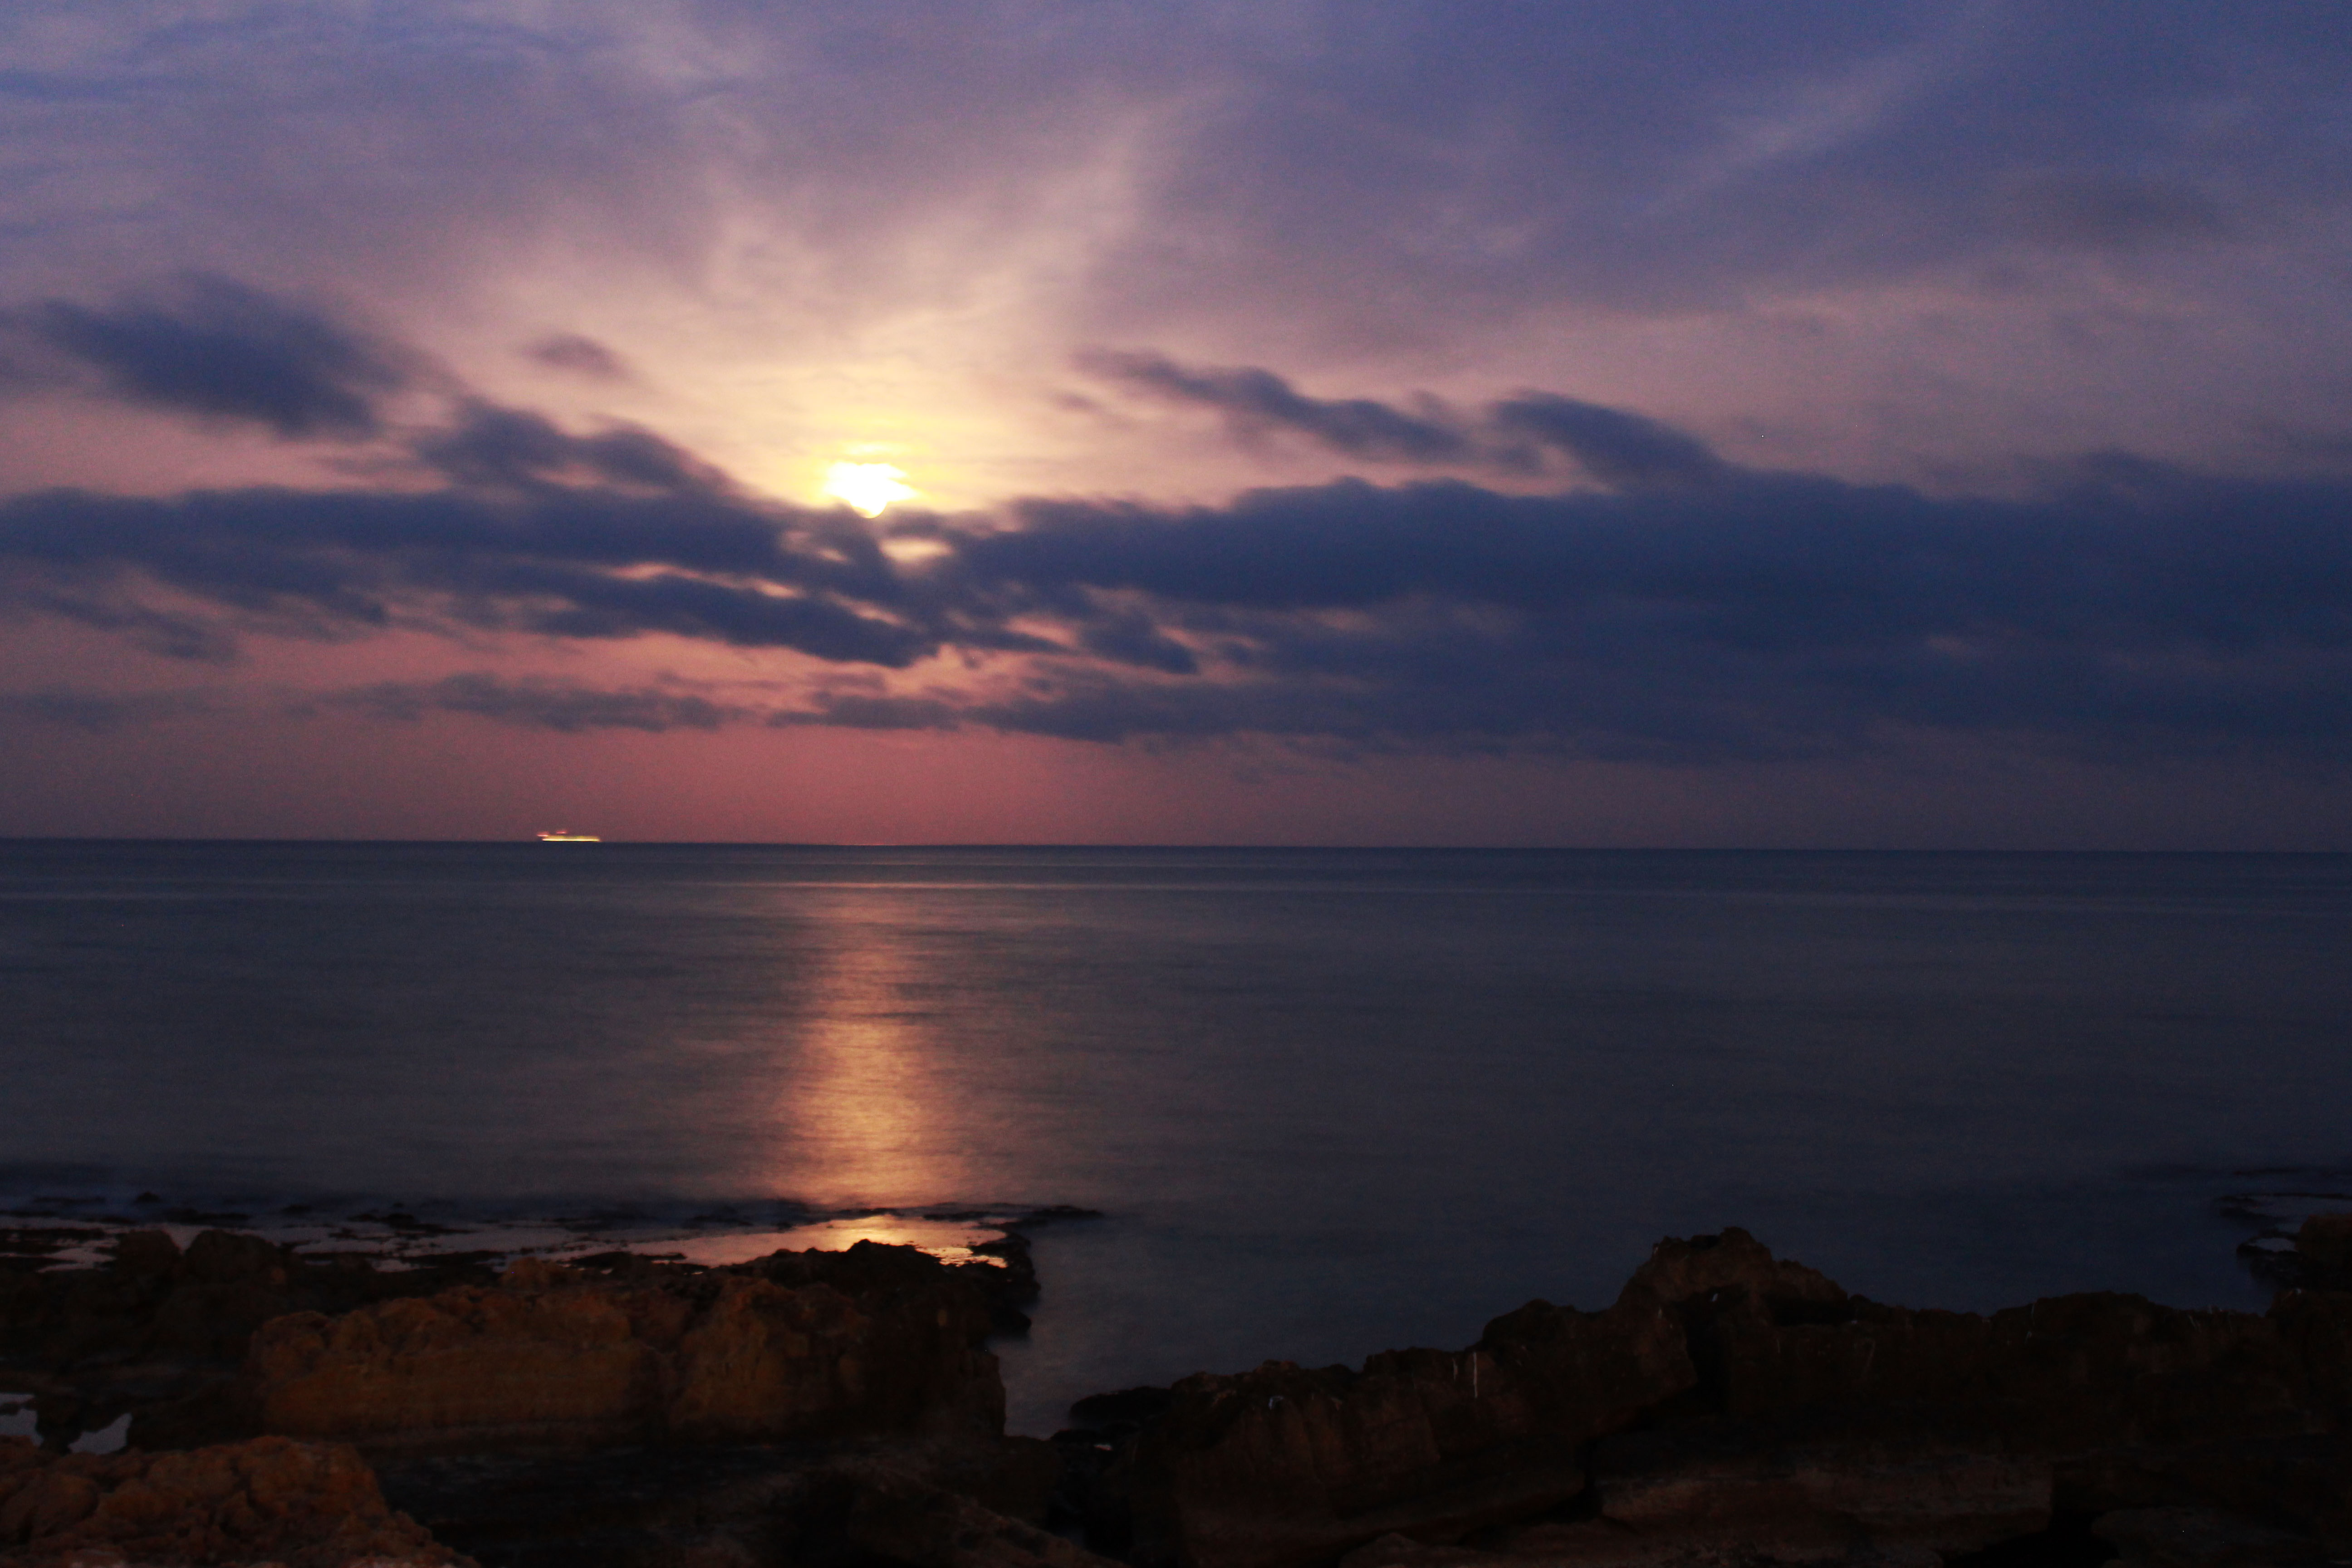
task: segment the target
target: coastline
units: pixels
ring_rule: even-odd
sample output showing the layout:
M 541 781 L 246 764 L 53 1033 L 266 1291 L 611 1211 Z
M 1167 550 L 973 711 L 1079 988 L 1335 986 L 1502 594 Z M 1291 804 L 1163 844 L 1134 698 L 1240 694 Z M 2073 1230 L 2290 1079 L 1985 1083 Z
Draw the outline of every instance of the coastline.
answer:
M 41 1564 L 125 1542 L 108 1500 L 181 1465 L 289 1467 L 348 1492 L 365 1471 L 371 1498 L 320 1515 L 373 1520 L 417 1563 L 1078 1563 L 1105 1556 L 1150 1568 L 1592 1568 L 1670 1562 L 1947 1563 L 1999 1547 L 2017 1563 L 2075 1561 L 2095 1543 L 2167 1564 L 2311 1561 L 2351 1548 L 2352 1215 L 2305 1220 L 2292 1247 L 2248 1254 L 2283 1287 L 2268 1313 L 2168 1309 L 2132 1296 L 2085 1293 L 1984 1314 L 1884 1307 L 1734 1230 L 1659 1243 L 1612 1306 L 1590 1313 L 1538 1300 L 1497 1319 L 1465 1349 L 1387 1352 L 1351 1368 L 1276 1363 L 1082 1400 L 1051 1442 L 1008 1436 L 992 1337 L 1019 1331 L 1037 1290 L 1026 1229 L 1094 1215 L 1068 1210 L 933 1219 L 995 1232 L 955 1258 L 875 1241 L 708 1265 L 621 1248 L 488 1262 L 478 1249 L 376 1265 L 352 1254 L 310 1256 L 247 1234 L 117 1232 L 102 1264 L 0 1273 L 0 1384 L 32 1384 L 46 1448 L 0 1443 L 0 1561 Z M 66 1454 L 92 1427 L 129 1416 L 125 1448 Z M 226 1536 L 177 1561 L 241 1563 Z M 591 1531 L 561 1522 L 592 1502 L 610 1518 Z M 2222 1543 L 2188 1558 L 2166 1529 Z

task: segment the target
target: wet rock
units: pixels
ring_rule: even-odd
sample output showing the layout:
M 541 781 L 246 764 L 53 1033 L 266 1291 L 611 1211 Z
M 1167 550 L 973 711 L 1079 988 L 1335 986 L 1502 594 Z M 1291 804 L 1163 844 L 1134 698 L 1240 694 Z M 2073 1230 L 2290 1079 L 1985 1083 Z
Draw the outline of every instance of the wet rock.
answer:
M 22 1568 L 110 1562 L 197 1564 L 277 1563 L 287 1568 L 343 1568 L 358 1563 L 436 1568 L 467 1562 L 436 1543 L 422 1527 L 388 1509 L 368 1466 L 349 1447 L 270 1439 L 173 1454 L 49 1455 L 19 1439 L 0 1438 L 0 1558 Z
M 906 1434 L 964 1436 L 994 1443 L 1003 1428 L 1003 1393 L 993 1357 L 980 1347 L 990 1324 L 986 1300 L 967 1276 L 912 1249 L 864 1244 L 843 1253 L 783 1254 L 730 1269 L 642 1272 L 610 1279 L 528 1258 L 512 1266 L 494 1287 L 465 1287 L 332 1315 L 309 1311 L 275 1318 L 255 1335 L 236 1392 L 212 1394 L 220 1420 L 249 1420 L 268 1433 L 354 1442 L 373 1455 L 785 1441 Z M 133 1425 L 133 1442 L 184 1441 L 206 1431 L 204 1416 L 183 1403 Z

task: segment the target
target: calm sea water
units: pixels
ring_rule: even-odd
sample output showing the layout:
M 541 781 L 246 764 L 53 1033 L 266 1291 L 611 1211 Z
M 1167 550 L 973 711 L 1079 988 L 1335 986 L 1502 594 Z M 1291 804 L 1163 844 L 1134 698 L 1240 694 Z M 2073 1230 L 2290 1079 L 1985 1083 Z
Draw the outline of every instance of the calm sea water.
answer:
M 124 1197 L 142 1187 L 197 1205 L 397 1202 L 549 1214 L 621 1205 L 1087 1205 L 1108 1216 L 1037 1233 L 1047 1293 L 1031 1338 L 1003 1347 L 1019 1429 L 1050 1431 L 1074 1395 L 1270 1357 L 1328 1362 L 1407 1342 L 1459 1344 L 1529 1296 L 1601 1306 L 1657 1237 L 1739 1225 L 1877 1299 L 1979 1309 L 2069 1289 L 2119 1287 L 2189 1306 L 2261 1301 L 2231 1254 L 2251 1226 L 2217 1199 L 2352 1187 L 2352 857 L 950 849 L 18 842 L 0 847 L 0 1194 Z

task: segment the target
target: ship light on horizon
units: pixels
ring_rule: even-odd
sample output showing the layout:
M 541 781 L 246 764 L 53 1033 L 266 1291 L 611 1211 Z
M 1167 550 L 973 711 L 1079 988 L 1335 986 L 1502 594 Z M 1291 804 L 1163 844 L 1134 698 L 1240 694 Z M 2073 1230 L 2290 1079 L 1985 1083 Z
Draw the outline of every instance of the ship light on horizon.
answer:
M 844 502 L 869 518 L 877 517 L 891 502 L 911 499 L 920 493 L 906 483 L 903 470 L 888 463 L 840 461 L 831 465 L 824 489 L 824 494 Z

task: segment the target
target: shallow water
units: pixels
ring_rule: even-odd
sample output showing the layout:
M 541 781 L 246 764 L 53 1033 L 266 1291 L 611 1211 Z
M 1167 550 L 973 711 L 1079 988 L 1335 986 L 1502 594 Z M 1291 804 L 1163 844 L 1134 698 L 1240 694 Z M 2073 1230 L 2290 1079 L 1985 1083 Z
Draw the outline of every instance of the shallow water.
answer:
M 1656 1237 L 1736 1224 L 1879 1299 L 1980 1308 L 2066 1289 L 2115 1287 L 2193 1306 L 2260 1301 L 2231 1252 L 2259 1221 L 2214 1207 L 2227 1194 L 2352 1191 L 2352 857 L 772 848 L 641 846 L 172 845 L 0 844 L 0 972 L 8 1110 L 0 1124 L 0 1190 L 54 1212 L 121 1212 L 143 1188 L 186 1212 L 350 1214 L 396 1202 L 430 1214 L 611 1219 L 762 1232 L 854 1210 L 1084 1205 L 1107 1215 L 1035 1232 L 1047 1294 L 1030 1340 L 1003 1346 L 1018 1428 L 1049 1431 L 1075 1394 L 1265 1359 L 1348 1360 L 1398 1342 L 1460 1343 L 1530 1295 L 1601 1305 Z

